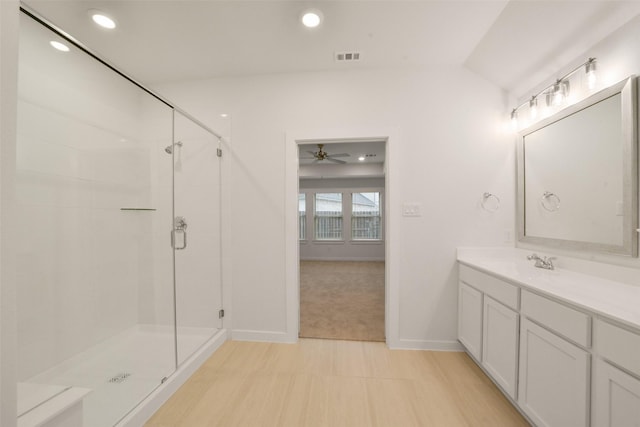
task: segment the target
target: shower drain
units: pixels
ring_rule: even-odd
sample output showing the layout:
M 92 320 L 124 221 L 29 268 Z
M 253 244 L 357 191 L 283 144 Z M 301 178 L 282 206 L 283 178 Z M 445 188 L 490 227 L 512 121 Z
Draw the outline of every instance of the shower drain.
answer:
M 131 374 L 129 373 L 120 373 L 108 379 L 108 383 L 114 383 L 118 384 L 124 382 L 127 378 L 131 376 Z

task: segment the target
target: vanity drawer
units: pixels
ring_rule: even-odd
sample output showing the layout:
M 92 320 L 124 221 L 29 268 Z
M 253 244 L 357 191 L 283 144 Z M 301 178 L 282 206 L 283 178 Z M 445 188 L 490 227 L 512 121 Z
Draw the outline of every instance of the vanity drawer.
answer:
M 521 297 L 521 313 L 540 324 L 544 325 L 565 337 L 584 347 L 590 347 L 591 343 L 590 335 L 590 317 L 586 314 L 559 303 L 527 291 L 523 289 Z
M 594 343 L 597 352 L 600 356 L 637 375 L 640 376 L 640 334 L 629 331 L 596 318 L 594 328 Z
M 496 300 L 516 310 L 518 309 L 518 294 L 519 288 L 495 277 L 484 273 L 464 265 L 459 264 L 459 280 L 477 289 Z

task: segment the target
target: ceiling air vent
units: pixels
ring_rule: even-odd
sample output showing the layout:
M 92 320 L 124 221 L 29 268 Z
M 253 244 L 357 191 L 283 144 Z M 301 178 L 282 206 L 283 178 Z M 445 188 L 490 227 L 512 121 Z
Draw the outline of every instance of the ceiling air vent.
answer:
M 338 62 L 352 62 L 359 61 L 361 57 L 361 52 L 357 52 L 354 51 L 350 52 L 336 52 L 335 55 L 335 61 Z

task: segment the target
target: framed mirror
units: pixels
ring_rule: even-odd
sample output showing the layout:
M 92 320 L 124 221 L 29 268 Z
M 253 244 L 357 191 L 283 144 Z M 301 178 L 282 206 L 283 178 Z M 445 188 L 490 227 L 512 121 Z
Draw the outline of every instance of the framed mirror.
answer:
M 518 198 L 517 221 L 519 241 L 559 248 L 638 257 L 638 181 L 637 106 L 636 79 L 632 76 L 519 132 L 517 144 L 518 172 Z

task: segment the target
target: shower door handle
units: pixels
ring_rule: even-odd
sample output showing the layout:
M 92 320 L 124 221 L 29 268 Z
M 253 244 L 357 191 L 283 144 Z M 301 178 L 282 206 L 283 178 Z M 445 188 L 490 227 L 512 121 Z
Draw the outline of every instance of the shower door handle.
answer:
M 184 217 L 179 216 L 174 219 L 174 228 L 171 232 L 171 243 L 172 247 L 176 250 L 184 250 L 187 246 L 187 231 L 186 233 L 187 224 Z M 182 247 L 176 247 L 176 235 L 178 232 L 182 232 Z
M 176 250 L 184 250 L 187 246 L 187 234 L 185 230 L 183 229 L 175 229 L 171 231 L 171 243 L 172 247 Z M 182 234 L 183 238 L 182 239 L 182 246 L 177 248 L 176 243 L 176 236 L 177 232 L 183 233 Z

